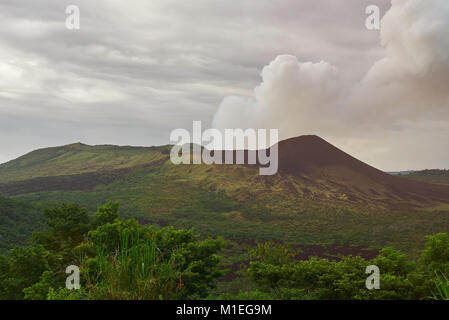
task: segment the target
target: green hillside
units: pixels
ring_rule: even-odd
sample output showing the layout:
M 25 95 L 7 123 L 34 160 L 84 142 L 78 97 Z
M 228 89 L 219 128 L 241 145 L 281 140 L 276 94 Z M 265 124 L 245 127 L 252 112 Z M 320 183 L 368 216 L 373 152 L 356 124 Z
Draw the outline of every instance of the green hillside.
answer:
M 31 236 L 32 232 L 44 226 L 44 219 L 41 207 L 25 202 L 7 198 L 0 196 L 0 252 L 10 248 L 15 245 L 20 246 L 26 244 Z
M 166 152 L 167 147 L 122 147 L 106 145 L 94 146 L 90 146 L 79 143 L 69 145 L 37 150 L 12 161 L 0 165 L 0 182 L 5 182 L 25 180 L 39 177 L 52 176 L 70 175 L 101 171 L 131 168 L 136 167 L 143 164 L 147 165 L 159 160 L 164 156 L 162 152 Z
M 408 250 L 422 246 L 425 235 L 440 232 L 449 232 L 449 213 L 440 206 L 414 207 L 416 199 L 405 198 L 400 194 L 388 194 L 389 198 L 384 198 L 382 186 L 372 185 L 371 189 L 377 188 L 374 194 L 368 194 L 362 190 L 339 185 L 312 171 L 299 174 L 280 173 L 274 176 L 259 176 L 257 166 L 225 165 L 174 165 L 169 161 L 169 146 L 148 148 L 105 146 L 89 146 L 78 144 L 61 147 L 39 150 L 0 166 L 1 177 L 0 192 L 10 192 L 16 199 L 34 202 L 53 203 L 57 202 L 78 203 L 92 211 L 108 201 L 119 201 L 124 217 L 135 217 L 144 224 L 158 224 L 162 226 L 193 227 L 203 235 L 220 235 L 238 242 L 258 240 L 278 240 L 294 244 L 337 243 L 350 243 L 380 247 L 391 245 Z M 319 169 L 328 176 L 337 170 L 333 167 Z M 354 180 L 359 179 L 366 185 L 366 178 L 354 173 Z M 390 203 L 408 205 L 392 209 Z M 344 171 L 347 178 L 352 174 L 347 167 Z
M 203 235 L 220 236 L 240 242 L 259 240 L 278 240 L 294 244 L 350 243 L 379 247 L 390 245 L 407 250 L 422 246 L 425 235 L 440 232 L 449 232 L 448 189 L 437 185 L 435 190 L 439 193 L 437 200 L 432 200 L 433 185 L 416 183 L 404 183 L 402 178 L 392 177 L 372 168 L 341 152 L 318 137 L 306 136 L 287 142 L 287 150 L 280 148 L 280 160 L 287 158 L 290 172 L 281 171 L 273 176 L 259 176 L 257 166 L 231 165 L 173 165 L 169 159 L 169 146 L 157 147 L 147 147 L 88 146 L 81 144 L 38 150 L 0 166 L 0 193 L 25 201 L 37 203 L 78 203 L 92 212 L 108 201 L 119 201 L 123 217 L 134 217 L 144 224 L 168 225 L 180 228 L 193 227 Z M 303 163 L 297 171 L 295 164 L 298 151 Z M 421 186 L 424 191 L 419 195 Z M 411 188 L 409 193 L 405 188 Z
M 425 170 L 412 172 L 408 174 L 404 174 L 400 176 L 402 177 L 414 180 L 430 182 L 435 183 L 445 184 L 449 184 L 449 170 L 429 169 Z
M 177 229 L 192 228 L 203 237 L 222 236 L 228 243 L 220 254 L 223 259 L 220 267 L 229 268 L 232 272 L 221 280 L 216 293 L 236 292 L 245 287 L 245 280 L 236 272 L 251 259 L 245 247 L 266 241 L 282 242 L 298 249 L 302 260 L 315 256 L 336 259 L 350 255 L 370 258 L 375 256 L 381 248 L 388 246 L 403 250 L 415 259 L 425 244 L 425 236 L 442 232 L 449 233 L 449 187 L 405 180 L 401 177 L 393 177 L 358 161 L 316 136 L 305 136 L 280 143 L 279 152 L 279 173 L 272 176 L 259 176 L 258 165 L 173 165 L 169 158 L 170 146 L 153 147 L 90 146 L 79 144 L 38 150 L 0 166 L 0 193 L 18 200 L 0 198 L 12 208 L 3 215 L 1 244 L 3 248 L 25 243 L 32 231 L 42 225 L 42 215 L 33 202 L 54 206 L 59 203 L 78 203 L 92 213 L 100 206 L 111 201 L 119 202 L 122 218 L 135 218 L 143 225 L 173 226 Z

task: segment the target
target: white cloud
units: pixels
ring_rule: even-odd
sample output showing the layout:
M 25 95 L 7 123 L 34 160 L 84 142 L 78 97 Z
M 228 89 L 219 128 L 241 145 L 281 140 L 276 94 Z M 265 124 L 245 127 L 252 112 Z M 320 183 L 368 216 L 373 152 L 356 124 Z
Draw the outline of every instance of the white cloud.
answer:
M 262 82 L 254 91 L 254 97 L 242 97 L 234 96 L 226 97 L 222 102 L 213 120 L 213 127 L 221 129 L 228 128 L 280 128 L 280 138 L 283 139 L 299 133 L 308 133 L 315 130 L 312 119 L 320 119 L 324 113 L 335 112 L 334 105 L 341 92 L 338 69 L 326 62 L 313 63 L 309 62 L 299 63 L 296 57 L 289 55 L 280 55 L 262 70 Z
M 262 82 L 256 89 L 253 97 L 230 97 L 224 98 L 214 118 L 214 126 L 218 128 L 233 127 L 250 128 L 278 128 L 283 138 L 306 134 L 318 134 L 365 161 L 386 170 L 411 169 L 425 168 L 430 166 L 445 167 L 449 165 L 448 143 L 449 125 L 449 2 L 445 0 L 393 0 L 391 7 L 382 19 L 380 40 L 384 50 L 384 57 L 377 61 L 359 81 L 344 81 L 353 71 L 353 66 L 347 64 L 338 75 L 336 68 L 325 62 L 316 64 L 299 62 L 295 57 L 283 55 L 279 56 L 265 68 L 262 74 Z

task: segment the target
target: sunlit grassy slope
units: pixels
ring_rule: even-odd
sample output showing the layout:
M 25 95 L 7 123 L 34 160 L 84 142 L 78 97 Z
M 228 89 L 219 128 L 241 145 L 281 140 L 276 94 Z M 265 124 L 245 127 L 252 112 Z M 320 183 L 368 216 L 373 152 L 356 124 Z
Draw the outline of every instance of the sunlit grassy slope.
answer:
M 24 180 L 39 177 L 69 175 L 100 171 L 101 170 L 110 170 L 128 168 L 150 163 L 159 159 L 163 156 L 161 150 L 167 149 L 163 147 L 122 147 L 106 145 L 94 146 L 90 146 L 79 143 L 69 145 L 37 150 L 12 161 L 0 165 L 0 182 L 6 182 Z

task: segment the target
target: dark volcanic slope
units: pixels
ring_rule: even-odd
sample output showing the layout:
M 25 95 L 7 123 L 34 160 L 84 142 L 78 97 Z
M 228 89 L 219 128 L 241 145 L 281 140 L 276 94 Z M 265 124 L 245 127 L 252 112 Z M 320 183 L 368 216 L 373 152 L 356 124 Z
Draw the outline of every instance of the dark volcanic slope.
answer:
M 357 171 L 362 171 L 367 175 L 373 176 L 375 175 L 390 176 L 360 161 L 330 144 L 323 139 L 315 135 L 305 135 L 298 137 L 284 140 L 279 143 L 279 152 L 280 168 L 284 171 L 291 173 L 297 173 L 298 171 L 309 170 L 317 167 L 336 166 L 345 166 Z
M 317 136 L 301 136 L 279 142 L 279 171 L 299 177 L 303 177 L 313 181 L 319 181 L 347 192 L 349 195 L 358 193 L 375 198 L 387 198 L 420 203 L 431 203 L 436 202 L 449 203 L 449 187 L 445 186 L 416 181 L 410 181 L 383 172 L 360 161 L 337 148 Z

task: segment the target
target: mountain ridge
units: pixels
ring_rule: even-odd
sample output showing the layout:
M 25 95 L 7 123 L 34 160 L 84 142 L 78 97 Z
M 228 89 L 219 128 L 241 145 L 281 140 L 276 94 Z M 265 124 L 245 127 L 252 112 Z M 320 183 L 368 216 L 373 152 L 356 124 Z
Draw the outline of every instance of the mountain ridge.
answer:
M 225 189 L 240 179 L 246 179 L 260 185 L 268 194 L 275 184 L 281 192 L 290 193 L 295 196 L 314 199 L 318 201 L 325 199 L 361 204 L 366 203 L 400 207 L 431 206 L 449 202 L 449 187 L 425 182 L 408 180 L 385 173 L 357 159 L 315 135 L 306 135 L 283 140 L 278 143 L 279 157 L 279 177 L 259 176 L 255 173 L 256 165 L 219 165 L 205 166 L 204 181 L 223 180 L 222 186 L 216 187 Z M 169 155 L 171 146 L 145 147 L 102 145 L 91 146 L 79 143 L 64 146 L 40 149 L 27 154 L 0 166 L 0 194 L 12 196 L 30 193 L 54 191 L 91 191 L 99 185 L 105 185 L 124 180 L 136 170 L 156 170 L 177 171 L 183 175 L 192 170 L 186 165 L 173 166 L 170 162 Z M 236 175 L 234 181 L 227 181 L 226 175 L 234 175 L 237 169 L 246 172 L 240 176 Z
M 342 242 L 380 246 L 396 245 L 402 248 L 410 248 L 423 241 L 425 235 L 449 231 L 449 187 L 422 182 L 413 182 L 401 177 L 394 177 L 361 162 L 318 137 L 308 136 L 279 142 L 279 172 L 272 176 L 260 176 L 258 165 L 173 165 L 169 158 L 170 146 L 131 149 L 111 146 L 99 148 L 85 147 L 78 151 L 52 149 L 47 161 L 42 161 L 42 154 L 36 159 L 23 158 L 0 171 L 0 194 L 8 194 L 16 199 L 34 203 L 77 203 L 93 212 L 100 206 L 109 201 L 119 201 L 123 217 L 135 218 L 142 223 L 179 228 L 194 228 L 205 236 L 222 236 L 229 239 L 278 240 L 299 244 Z

